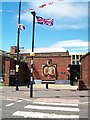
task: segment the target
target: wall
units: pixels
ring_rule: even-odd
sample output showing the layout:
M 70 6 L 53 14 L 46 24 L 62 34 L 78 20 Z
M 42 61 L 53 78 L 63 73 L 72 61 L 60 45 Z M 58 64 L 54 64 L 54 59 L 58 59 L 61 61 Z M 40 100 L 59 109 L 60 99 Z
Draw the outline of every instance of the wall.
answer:
M 9 85 L 10 80 L 9 82 L 10 76 L 10 58 L 6 57 L 5 60 L 5 68 L 4 79 L 4 83 L 5 85 Z
M 68 70 L 67 72 L 67 67 L 71 62 L 71 56 L 70 56 L 68 51 L 64 52 L 60 52 L 54 53 L 53 52 L 49 53 L 37 53 L 34 58 L 34 79 L 49 80 L 67 80 L 68 78 L 67 79 L 67 74 L 69 74 Z M 21 56 L 21 55 L 27 60 L 27 64 L 22 62 L 19 62 L 19 83 L 20 85 L 28 82 L 29 80 L 30 82 L 30 70 L 31 62 L 31 58 L 29 53 L 22 53 L 18 54 Z M 4 81 L 6 85 L 11 85 L 15 84 L 16 75 L 15 77 L 15 75 L 10 75 L 12 70 L 14 74 L 15 70 L 16 60 L 15 60 L 8 58 L 5 61 L 5 77 Z M 47 77 L 49 76 L 44 76 L 43 71 L 43 66 L 47 64 L 47 60 L 49 59 L 52 60 L 52 65 L 55 65 L 56 67 L 56 76 L 52 77 L 51 76 Z M 12 57 L 13 55 L 15 56 L 16 49 L 15 45 L 14 48 L 12 45 L 10 53 L 11 53 Z
M 90 54 L 87 54 L 86 56 L 81 59 L 81 76 L 84 83 L 86 87 L 90 87 L 90 76 L 89 78 L 90 74 L 90 63 L 89 62 L 90 58 Z
M 61 80 L 66 80 L 67 78 L 67 73 L 68 75 L 67 67 L 69 63 L 70 65 L 70 58 L 71 60 L 70 56 L 41 56 L 43 57 L 37 56 L 39 57 L 34 57 L 34 79 L 50 80 L 56 80 L 54 79 Z M 43 71 L 42 66 L 46 64 L 48 59 L 51 59 L 52 60 L 52 64 L 56 65 L 57 77 L 55 78 L 49 78 L 43 75 Z M 30 63 L 31 58 L 28 58 L 28 63 L 30 67 L 30 65 L 31 61 Z
M 6 58 L 5 61 L 5 70 L 4 81 L 5 85 L 15 85 L 16 75 L 15 69 L 17 69 L 15 67 L 17 63 L 16 62 L 15 60 L 8 58 Z M 30 73 L 30 71 L 27 66 L 27 64 L 23 62 L 19 62 L 19 71 L 18 80 L 18 84 L 21 85 L 27 82 L 28 82 Z

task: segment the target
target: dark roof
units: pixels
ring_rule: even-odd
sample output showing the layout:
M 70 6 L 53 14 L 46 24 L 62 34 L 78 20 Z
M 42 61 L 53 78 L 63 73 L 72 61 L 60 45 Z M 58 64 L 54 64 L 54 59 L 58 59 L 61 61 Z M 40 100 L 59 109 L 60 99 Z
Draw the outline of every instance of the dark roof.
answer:
M 90 55 L 90 52 L 87 53 L 81 57 L 80 61 L 87 56 Z

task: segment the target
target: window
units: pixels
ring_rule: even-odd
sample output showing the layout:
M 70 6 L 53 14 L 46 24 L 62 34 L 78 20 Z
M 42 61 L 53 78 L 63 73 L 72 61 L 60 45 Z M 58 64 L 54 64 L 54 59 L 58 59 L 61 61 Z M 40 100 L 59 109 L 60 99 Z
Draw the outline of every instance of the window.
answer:
M 79 65 L 79 61 L 76 61 L 76 64 Z
M 82 56 L 83 55 L 80 55 L 80 59 Z
M 79 59 L 79 55 L 76 55 L 76 59 Z
M 72 55 L 72 59 L 75 59 L 75 55 Z
M 72 64 L 75 65 L 75 61 L 72 61 Z

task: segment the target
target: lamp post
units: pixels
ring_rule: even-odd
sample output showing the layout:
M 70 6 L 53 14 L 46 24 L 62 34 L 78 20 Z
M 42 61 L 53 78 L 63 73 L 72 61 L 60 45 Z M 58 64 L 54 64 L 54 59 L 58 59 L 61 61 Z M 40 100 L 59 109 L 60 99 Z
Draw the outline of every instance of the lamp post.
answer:
M 20 30 L 18 26 L 18 31 L 17 46 L 17 58 L 16 71 L 16 90 L 18 91 L 19 90 L 18 85 L 18 78 L 19 66 L 19 42 L 20 34 Z M 18 25 L 20 24 L 20 18 L 21 6 L 21 0 L 19 2 L 19 12 L 18 21 Z
M 33 79 L 34 81 L 33 74 L 33 62 L 34 50 L 34 37 L 35 25 L 35 15 L 36 15 L 35 11 L 32 11 L 31 13 L 33 16 L 33 26 L 32 39 L 32 48 L 31 61 L 31 74 L 30 87 L 30 97 L 33 97 Z

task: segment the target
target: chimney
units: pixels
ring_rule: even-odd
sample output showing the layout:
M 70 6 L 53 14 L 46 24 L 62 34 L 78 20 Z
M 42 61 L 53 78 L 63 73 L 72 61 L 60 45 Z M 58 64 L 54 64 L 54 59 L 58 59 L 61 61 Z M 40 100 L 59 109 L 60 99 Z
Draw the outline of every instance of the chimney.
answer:
M 11 46 L 10 49 L 10 54 L 15 54 L 17 51 L 17 47 L 15 46 Z

